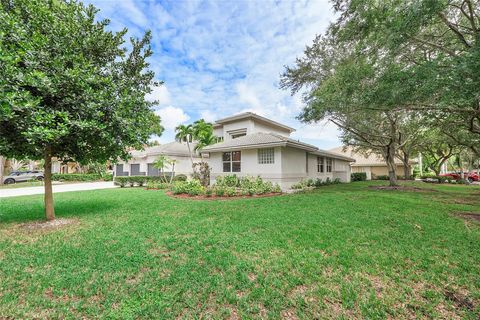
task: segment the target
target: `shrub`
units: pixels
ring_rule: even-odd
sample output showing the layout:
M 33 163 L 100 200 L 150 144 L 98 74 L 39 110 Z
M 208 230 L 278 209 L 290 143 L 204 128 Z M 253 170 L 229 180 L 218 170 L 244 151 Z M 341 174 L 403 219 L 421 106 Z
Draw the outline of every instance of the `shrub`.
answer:
M 327 177 L 325 181 L 323 182 L 321 181 L 323 180 L 318 178 L 314 180 L 312 179 L 304 179 L 297 183 L 292 185 L 290 188 L 296 190 L 301 190 L 309 188 L 318 188 L 322 186 L 333 184 L 337 184 L 341 183 L 340 179 L 336 178 L 332 181 L 330 177 Z
M 228 187 L 224 190 L 226 191 L 226 195 L 229 197 L 231 197 L 236 196 L 237 192 L 236 188 L 234 187 Z
M 168 183 L 158 181 L 150 180 L 148 181 L 146 181 L 146 185 L 147 189 L 166 189 L 170 187 L 171 185 Z
M 195 180 L 185 181 L 180 181 L 173 184 L 172 188 L 172 192 L 175 194 L 187 194 L 191 196 L 199 195 L 204 193 L 205 189 L 198 180 L 194 179 Z
M 121 176 L 122 177 L 116 177 L 114 183 L 116 185 L 118 185 L 123 188 L 127 184 L 128 180 L 129 177 L 125 177 Z
M 351 174 L 351 181 L 366 181 L 367 179 L 367 174 L 364 172 L 356 172 Z
M 180 175 L 175 175 L 172 180 L 172 182 L 182 181 L 186 181 L 187 180 L 187 176 L 183 174 L 178 174 Z
M 55 181 L 82 181 L 86 182 L 87 181 L 98 181 L 103 179 L 101 174 L 52 174 L 52 180 Z
M 223 177 L 223 182 L 225 186 L 230 187 L 237 187 L 239 184 L 239 180 L 235 174 L 233 175 L 227 175 Z
M 389 180 L 389 176 L 387 175 L 377 175 L 376 177 L 375 175 L 375 180 Z
M 322 179 L 317 178 L 315 181 L 314 186 L 317 188 L 323 185 Z
M 225 192 L 225 187 L 221 186 L 216 186 L 214 187 L 215 195 L 218 196 L 224 196 Z
M 206 197 L 211 197 L 213 193 L 213 189 L 211 187 L 207 187 L 205 190 L 205 193 Z
M 194 163 L 192 167 L 193 169 L 193 178 L 199 180 L 203 186 L 208 186 L 210 183 L 210 175 L 211 169 L 207 162 L 203 162 Z

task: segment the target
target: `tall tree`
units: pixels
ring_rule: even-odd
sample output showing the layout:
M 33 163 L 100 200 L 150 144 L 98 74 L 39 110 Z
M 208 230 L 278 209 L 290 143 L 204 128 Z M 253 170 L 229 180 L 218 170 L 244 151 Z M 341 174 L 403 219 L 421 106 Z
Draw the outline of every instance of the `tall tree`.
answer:
M 113 161 L 128 157 L 128 147 L 141 148 L 153 134 L 162 134 L 160 118 L 152 111 L 153 103 L 146 100 L 145 95 L 151 92 L 154 75 L 146 60 L 152 53 L 150 46 L 151 35 L 148 31 L 142 39 L 130 39 L 130 51 L 124 48 L 126 29 L 116 33 L 106 30 L 109 20 L 95 22 L 96 8 L 73 1 L 12 0 L 0 0 L 0 90 L 0 154 L 21 159 L 44 159 L 45 191 L 45 215 L 48 220 L 54 219 L 54 211 L 51 178 L 52 157 L 73 159 L 81 163 Z

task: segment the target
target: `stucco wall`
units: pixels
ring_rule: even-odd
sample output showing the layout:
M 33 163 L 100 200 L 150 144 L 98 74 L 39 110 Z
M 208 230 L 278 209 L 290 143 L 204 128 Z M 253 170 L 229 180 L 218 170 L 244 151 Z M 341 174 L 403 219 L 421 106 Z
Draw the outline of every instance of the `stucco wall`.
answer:
M 156 161 L 159 156 L 146 156 L 148 157 L 136 158 L 131 159 L 127 162 L 118 162 L 119 164 L 123 164 L 123 171 L 128 173 L 130 176 L 131 168 L 130 164 L 139 164 L 140 166 L 139 171 L 147 174 L 148 170 L 148 164 Z M 168 159 L 172 160 L 176 160 L 175 167 L 175 174 L 184 174 L 188 176 L 192 175 L 192 168 L 191 161 L 189 156 L 167 156 Z M 166 165 L 164 171 L 167 172 L 173 171 L 171 165 Z M 193 157 L 193 162 L 200 162 L 202 158 L 198 157 Z
M 268 126 L 267 124 L 261 123 L 257 121 L 254 121 L 254 132 L 258 132 L 273 133 L 288 137 L 290 134 L 291 133 L 287 130 L 283 130 L 280 128 Z
M 233 173 L 223 173 L 222 152 L 211 153 L 210 157 L 207 161 L 212 169 L 211 174 L 211 183 L 214 183 L 217 176 L 222 176 L 232 174 L 239 176 L 260 176 L 265 180 L 280 184 L 283 189 L 288 189 L 294 184 L 305 178 L 320 178 L 324 180 L 328 177 L 331 179 L 340 178 L 342 182 L 350 182 L 350 167 L 348 162 L 340 160 L 333 159 L 332 172 L 326 173 L 326 159 L 325 162 L 325 172 L 321 173 L 317 172 L 317 156 L 312 154 L 308 154 L 308 173 L 307 170 L 307 151 L 294 148 L 275 147 L 275 164 L 258 164 L 258 149 L 241 150 L 242 154 L 241 167 L 241 172 Z
M 367 180 L 370 180 L 375 178 L 375 176 L 384 175 L 388 175 L 388 169 L 386 165 L 384 166 L 353 166 L 352 168 L 352 172 L 366 172 L 367 174 Z M 404 176 L 404 166 L 402 165 L 397 165 L 396 169 L 397 171 L 397 176 Z M 412 172 L 413 168 L 412 170 L 411 168 L 411 174 Z
M 223 133 L 224 141 L 228 141 L 231 140 L 231 136 L 230 136 L 229 132 L 232 131 L 243 129 L 247 129 L 247 134 L 249 134 L 253 133 L 253 131 L 254 125 L 252 120 L 248 119 L 246 120 L 240 120 L 235 122 L 229 123 L 223 125 Z

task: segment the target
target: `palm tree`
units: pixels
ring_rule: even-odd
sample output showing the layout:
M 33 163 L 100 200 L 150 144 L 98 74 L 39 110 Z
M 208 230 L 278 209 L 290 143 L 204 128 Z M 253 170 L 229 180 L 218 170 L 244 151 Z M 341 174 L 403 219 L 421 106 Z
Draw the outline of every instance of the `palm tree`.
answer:
M 174 175 L 175 175 L 175 165 L 177 161 L 176 159 L 172 159 L 168 162 L 171 164 L 172 168 L 172 173 L 170 177 L 170 183 L 172 183 Z
M 215 136 L 214 136 L 212 131 L 202 134 L 199 138 L 197 144 L 195 147 L 195 151 L 198 151 L 205 147 L 219 142 L 220 141 L 219 137 Z M 203 158 L 202 156 L 202 160 L 203 162 Z
M 190 146 L 191 141 L 192 142 L 194 134 L 193 126 L 191 125 L 183 125 L 183 124 L 176 127 L 175 130 L 177 132 L 175 137 L 179 142 L 183 141 L 187 143 L 187 145 L 192 165 L 193 167 L 193 158 Z
M 209 133 L 213 133 L 213 126 L 212 124 L 207 122 L 203 119 L 201 119 L 194 122 L 192 127 L 193 131 L 193 138 L 196 140 L 200 140 L 200 138 L 204 135 L 208 135 Z
M 167 181 L 164 170 L 167 165 L 172 163 L 171 162 L 170 158 L 169 160 L 165 155 L 161 155 L 154 161 L 153 166 L 158 169 L 162 175 L 166 183 Z

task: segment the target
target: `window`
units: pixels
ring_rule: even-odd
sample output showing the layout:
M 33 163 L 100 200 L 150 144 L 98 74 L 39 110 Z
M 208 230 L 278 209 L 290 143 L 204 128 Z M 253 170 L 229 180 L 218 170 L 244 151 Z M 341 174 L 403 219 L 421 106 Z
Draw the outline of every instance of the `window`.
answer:
M 235 134 L 230 137 L 233 139 L 235 139 L 246 135 L 246 133 L 241 133 L 239 134 Z
M 265 148 L 263 149 L 258 149 L 258 163 L 261 164 L 273 164 L 274 162 L 274 148 Z
M 333 159 L 327 158 L 326 162 L 327 172 L 332 172 L 332 167 L 333 161 L 331 160 Z
M 324 158 L 322 157 L 317 157 L 317 172 L 323 173 L 324 171 Z
M 223 153 L 223 158 L 222 156 L 223 164 L 223 172 L 241 172 L 241 152 L 239 151 L 235 151 L 231 152 L 227 152 Z

